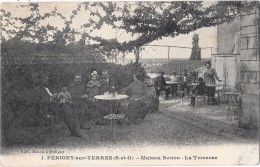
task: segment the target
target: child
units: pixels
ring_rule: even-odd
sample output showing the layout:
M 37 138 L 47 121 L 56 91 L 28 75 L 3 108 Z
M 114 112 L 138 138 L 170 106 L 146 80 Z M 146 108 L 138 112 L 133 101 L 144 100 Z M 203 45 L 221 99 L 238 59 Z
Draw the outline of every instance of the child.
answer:
M 193 95 L 191 97 L 191 105 L 195 105 L 196 94 L 197 95 L 204 95 L 205 93 L 205 81 L 204 83 L 203 78 L 198 78 L 198 83 L 194 89 L 193 88 L 192 93 Z
M 91 73 L 91 80 L 87 83 L 87 87 L 88 95 L 91 99 L 92 98 L 97 95 L 99 94 L 99 89 L 101 85 L 100 81 L 98 80 L 98 76 L 96 71 L 95 71 Z
M 60 104 L 62 104 L 60 105 L 68 103 L 71 104 L 72 103 L 72 99 L 70 94 L 67 90 L 67 87 L 63 87 L 62 90 L 58 95 L 57 99 L 58 99 Z

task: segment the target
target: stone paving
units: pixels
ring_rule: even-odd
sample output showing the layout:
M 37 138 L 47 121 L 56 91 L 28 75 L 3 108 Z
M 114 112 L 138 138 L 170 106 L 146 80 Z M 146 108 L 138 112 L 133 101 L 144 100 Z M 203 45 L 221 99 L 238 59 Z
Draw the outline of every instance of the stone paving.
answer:
M 173 116 L 178 117 L 186 118 L 188 122 L 193 124 L 200 125 L 201 128 L 206 129 L 214 133 L 221 134 L 232 138 L 249 140 L 253 141 L 257 140 L 257 131 L 251 130 L 247 130 L 240 128 L 239 123 L 239 117 L 240 109 L 229 104 L 222 104 L 216 105 L 208 104 L 202 100 L 201 101 L 197 101 L 195 106 L 190 105 L 190 99 L 184 99 L 182 100 L 177 98 L 173 98 L 169 100 L 160 99 L 160 106 L 162 111 Z

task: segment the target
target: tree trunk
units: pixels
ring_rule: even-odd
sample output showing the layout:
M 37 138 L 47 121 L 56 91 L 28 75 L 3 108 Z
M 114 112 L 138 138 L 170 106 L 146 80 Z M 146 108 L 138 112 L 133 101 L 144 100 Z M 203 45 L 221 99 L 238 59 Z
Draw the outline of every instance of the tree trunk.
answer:
M 135 57 L 135 63 L 138 64 L 140 59 L 140 48 L 136 46 L 134 49 Z

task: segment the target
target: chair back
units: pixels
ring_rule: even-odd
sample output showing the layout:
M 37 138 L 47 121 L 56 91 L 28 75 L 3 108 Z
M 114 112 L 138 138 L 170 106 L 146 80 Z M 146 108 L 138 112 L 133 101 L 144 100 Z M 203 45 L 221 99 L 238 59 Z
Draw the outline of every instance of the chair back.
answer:
M 154 78 L 145 78 L 144 82 L 148 85 L 153 85 L 154 83 Z

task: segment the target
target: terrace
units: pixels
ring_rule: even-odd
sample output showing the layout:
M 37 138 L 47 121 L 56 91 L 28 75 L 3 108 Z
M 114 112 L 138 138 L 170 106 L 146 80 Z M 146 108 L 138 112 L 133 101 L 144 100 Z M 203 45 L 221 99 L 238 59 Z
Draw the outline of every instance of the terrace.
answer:
M 126 125 L 116 125 L 116 131 L 115 129 L 116 138 L 114 139 L 111 127 L 106 125 L 100 125 L 96 124 L 92 121 L 86 121 L 85 125 L 89 126 L 91 130 L 82 130 L 80 131 L 84 138 L 75 138 L 69 136 L 69 131 L 61 124 L 54 124 L 54 126 L 36 127 L 25 127 L 17 129 L 11 129 L 9 133 L 5 137 L 9 139 L 9 142 L 16 146 L 17 144 L 22 147 L 27 145 L 41 147 L 57 147 L 61 148 L 69 146 L 72 148 L 93 147 L 102 147 L 107 146 L 111 147 L 130 146 L 143 146 L 152 145 L 156 142 L 158 146 L 167 144 L 180 146 L 207 145 L 234 143 L 246 144 L 247 143 L 253 144 L 258 142 L 257 131 L 251 130 L 247 130 L 240 128 L 238 124 L 239 112 L 234 113 L 234 119 L 232 122 L 232 113 L 228 118 L 228 105 L 223 104 L 217 105 L 210 105 L 206 104 L 202 101 L 198 101 L 195 106 L 189 106 L 190 100 L 186 99 L 173 98 L 169 100 L 160 99 L 160 108 L 159 112 L 149 113 L 144 120 L 130 126 Z M 8 148 L 12 148 L 11 144 Z

